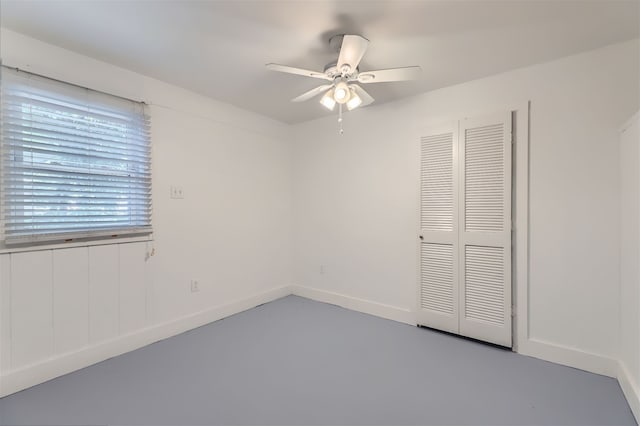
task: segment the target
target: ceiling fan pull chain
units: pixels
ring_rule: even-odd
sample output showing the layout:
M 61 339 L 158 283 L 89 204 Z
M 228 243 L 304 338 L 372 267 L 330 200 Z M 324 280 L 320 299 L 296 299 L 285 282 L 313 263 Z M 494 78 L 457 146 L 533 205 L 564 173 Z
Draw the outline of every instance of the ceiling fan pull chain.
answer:
M 343 135 L 344 132 L 343 127 L 343 123 L 342 125 L 343 120 L 342 116 L 343 106 L 342 104 L 339 104 L 339 112 L 338 116 L 339 130 L 339 134 L 342 135 Z

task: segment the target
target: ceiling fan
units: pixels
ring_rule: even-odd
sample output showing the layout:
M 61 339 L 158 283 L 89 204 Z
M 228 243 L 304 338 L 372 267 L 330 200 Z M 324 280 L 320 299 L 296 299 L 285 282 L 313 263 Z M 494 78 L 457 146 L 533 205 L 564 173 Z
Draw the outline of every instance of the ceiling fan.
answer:
M 308 91 L 293 99 L 292 102 L 300 102 L 308 100 L 324 92 L 319 102 L 328 109 L 333 110 L 338 103 L 340 114 L 339 121 L 341 122 L 342 107 L 344 104 L 349 111 L 360 106 L 365 106 L 374 102 L 374 98 L 367 93 L 358 83 L 366 84 L 384 82 L 404 81 L 417 79 L 421 70 L 420 66 L 414 66 L 368 71 L 360 71 L 359 64 L 367 49 L 369 41 L 360 35 L 336 35 L 329 40 L 330 46 L 337 48 L 339 52 L 337 60 L 326 65 L 323 72 L 319 72 L 271 63 L 265 65 L 270 70 L 310 77 L 329 81 L 329 82 Z

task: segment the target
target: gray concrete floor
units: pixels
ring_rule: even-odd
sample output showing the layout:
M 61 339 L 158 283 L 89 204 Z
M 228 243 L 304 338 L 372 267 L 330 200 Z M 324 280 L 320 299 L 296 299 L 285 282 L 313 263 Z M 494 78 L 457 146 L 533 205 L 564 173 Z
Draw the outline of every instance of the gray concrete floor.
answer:
M 635 420 L 616 380 L 523 356 L 500 349 L 429 330 L 413 327 L 293 296 L 289 296 L 20 392 L 0 400 L 0 425 L 203 425 L 232 424 L 361 425 L 366 424 L 409 425 L 635 425 Z

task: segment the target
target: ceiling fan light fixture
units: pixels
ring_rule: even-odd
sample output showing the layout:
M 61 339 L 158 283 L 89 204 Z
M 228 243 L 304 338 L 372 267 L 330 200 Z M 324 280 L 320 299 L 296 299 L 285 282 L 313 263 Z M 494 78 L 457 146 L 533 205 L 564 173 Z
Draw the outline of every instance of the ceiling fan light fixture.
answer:
M 362 100 L 357 94 L 353 88 L 351 88 L 351 95 L 349 100 L 347 103 L 347 109 L 350 111 L 356 108 L 361 105 L 363 101 Z
M 346 82 L 342 81 L 338 82 L 334 89 L 333 97 L 335 101 L 341 104 L 344 104 L 349 101 L 351 95 L 350 90 Z
M 332 90 L 327 91 L 320 100 L 320 102 L 323 106 L 331 111 L 335 108 L 336 101 L 334 98 L 334 89 L 330 89 Z
M 375 101 L 358 83 L 377 83 L 416 80 L 421 69 L 419 66 L 413 66 L 375 70 L 361 71 L 360 66 L 361 61 L 368 48 L 369 40 L 359 35 L 349 34 L 339 34 L 330 38 L 329 43 L 332 49 L 338 50 L 338 58 L 324 66 L 324 72 L 320 72 L 273 63 L 265 64 L 269 70 L 325 80 L 329 82 L 312 89 L 292 99 L 291 102 L 301 102 L 309 100 L 323 93 L 320 103 L 330 111 L 334 111 L 338 105 L 338 121 L 340 125 L 340 133 L 342 135 L 343 105 L 350 111 L 361 106 L 367 106 Z

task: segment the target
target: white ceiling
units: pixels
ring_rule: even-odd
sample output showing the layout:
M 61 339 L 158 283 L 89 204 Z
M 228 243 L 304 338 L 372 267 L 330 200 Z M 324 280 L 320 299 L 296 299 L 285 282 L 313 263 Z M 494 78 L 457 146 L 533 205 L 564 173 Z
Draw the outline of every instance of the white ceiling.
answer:
M 247 1 L 142 1 L 60 1 L 0 0 L 1 26 L 157 78 L 287 123 L 296 123 L 330 114 L 315 100 L 293 105 L 288 100 L 324 82 L 314 79 L 268 71 L 263 64 L 273 62 L 321 71 L 326 63 L 336 59 L 337 53 L 329 50 L 328 39 L 335 34 L 360 34 L 370 40 L 369 49 L 360 66 L 361 71 L 419 64 L 424 71 L 421 81 L 371 84 L 365 87 L 379 103 L 600 47 L 609 44 L 638 37 L 640 32 L 640 4 L 637 0 L 565 1 L 520 0 L 486 1 L 405 1 L 395 0 L 373 1 Z

